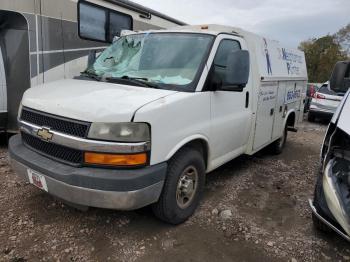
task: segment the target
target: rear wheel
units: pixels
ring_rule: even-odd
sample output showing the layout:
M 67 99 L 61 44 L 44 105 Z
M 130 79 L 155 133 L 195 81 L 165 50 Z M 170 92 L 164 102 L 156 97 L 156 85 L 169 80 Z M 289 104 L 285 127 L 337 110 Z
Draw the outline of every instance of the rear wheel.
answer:
M 192 148 L 185 148 L 181 150 L 169 161 L 167 177 L 159 201 L 152 206 L 155 216 L 164 221 L 171 224 L 179 224 L 184 222 L 192 215 L 199 204 L 205 184 L 205 165 L 202 154 L 198 151 Z
M 281 138 L 277 140 L 271 145 L 271 149 L 272 153 L 277 155 L 282 153 L 286 143 L 288 131 L 286 126 L 283 132 L 283 134 Z

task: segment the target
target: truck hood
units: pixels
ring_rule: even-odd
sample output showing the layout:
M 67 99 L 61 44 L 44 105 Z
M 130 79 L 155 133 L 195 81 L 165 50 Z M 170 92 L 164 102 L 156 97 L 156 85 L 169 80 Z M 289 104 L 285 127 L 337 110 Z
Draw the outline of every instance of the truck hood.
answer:
M 164 97 L 177 93 L 176 91 L 163 90 L 144 87 L 133 86 L 102 82 L 83 80 L 62 80 L 45 84 L 40 86 L 28 89 L 23 96 L 22 105 L 30 108 L 49 113 L 74 119 L 92 122 L 130 122 L 135 112 L 144 105 Z

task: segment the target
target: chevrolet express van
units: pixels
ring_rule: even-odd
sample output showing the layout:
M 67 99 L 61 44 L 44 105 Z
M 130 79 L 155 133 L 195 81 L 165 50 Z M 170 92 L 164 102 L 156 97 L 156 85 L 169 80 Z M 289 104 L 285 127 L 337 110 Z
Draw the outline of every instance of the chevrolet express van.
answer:
M 107 49 L 76 79 L 53 82 L 29 89 L 24 94 L 18 116 L 20 134 L 12 137 L 9 143 L 9 152 L 12 166 L 18 175 L 41 189 L 58 198 L 76 205 L 122 210 L 131 210 L 151 205 L 156 216 L 169 223 L 176 224 L 182 223 L 194 213 L 202 196 L 206 174 L 242 154 L 251 155 L 269 145 L 277 153 L 281 152 L 285 144 L 288 131 L 296 131 L 297 123 L 302 121 L 307 77 L 304 53 L 286 48 L 278 43 L 237 28 L 215 25 L 200 26 L 183 26 L 168 30 L 157 30 L 131 33 L 121 37 Z

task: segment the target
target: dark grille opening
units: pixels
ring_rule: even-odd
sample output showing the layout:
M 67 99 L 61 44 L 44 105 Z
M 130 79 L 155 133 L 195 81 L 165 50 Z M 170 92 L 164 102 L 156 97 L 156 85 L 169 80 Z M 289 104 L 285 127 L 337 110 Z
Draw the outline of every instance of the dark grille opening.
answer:
M 25 144 L 34 150 L 44 154 L 50 157 L 50 156 L 59 160 L 73 164 L 78 165 L 78 164 L 82 164 L 83 160 L 83 152 L 78 150 L 73 149 L 63 146 L 43 141 L 40 139 L 22 132 L 21 135 L 22 135 L 22 139 L 24 143 Z
M 53 130 L 61 132 L 67 134 L 83 138 L 87 136 L 88 131 L 90 123 L 74 120 L 64 119 L 57 116 L 50 115 L 42 112 L 38 112 L 27 108 L 23 108 L 21 115 L 21 120 L 40 126 L 48 127 Z

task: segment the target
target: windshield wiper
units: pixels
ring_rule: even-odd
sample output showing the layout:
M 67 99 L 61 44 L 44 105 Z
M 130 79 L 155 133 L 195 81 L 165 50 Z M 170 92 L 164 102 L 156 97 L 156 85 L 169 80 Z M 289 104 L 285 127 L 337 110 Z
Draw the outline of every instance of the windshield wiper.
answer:
M 117 83 L 121 83 L 126 82 L 135 84 L 139 86 L 148 87 L 159 89 L 160 87 L 158 84 L 151 82 L 146 78 L 138 77 L 131 77 L 124 75 L 126 76 L 118 77 L 108 77 L 104 79 L 107 81 Z
M 97 81 L 101 81 L 101 77 L 99 76 L 95 73 L 87 71 L 83 71 L 85 72 L 81 72 L 81 76 L 83 76 L 93 79 Z

